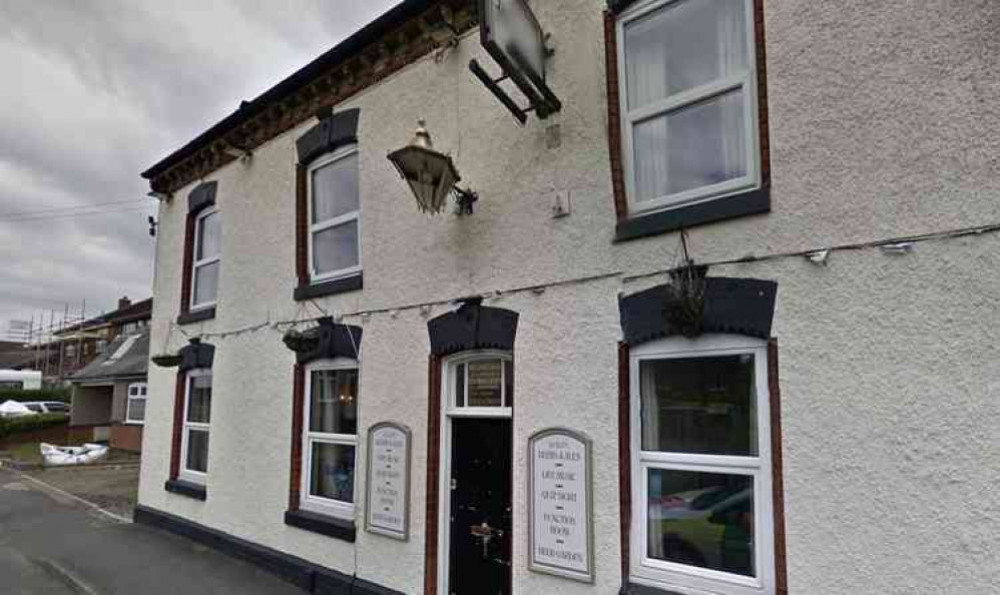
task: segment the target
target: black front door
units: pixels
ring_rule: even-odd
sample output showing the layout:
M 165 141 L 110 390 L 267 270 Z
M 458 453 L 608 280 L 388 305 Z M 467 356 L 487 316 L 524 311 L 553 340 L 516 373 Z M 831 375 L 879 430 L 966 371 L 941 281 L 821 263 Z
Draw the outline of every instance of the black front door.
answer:
M 511 490 L 512 428 L 510 419 L 467 419 L 457 418 L 452 421 L 449 591 L 450 595 L 505 595 L 510 593 L 511 569 Z

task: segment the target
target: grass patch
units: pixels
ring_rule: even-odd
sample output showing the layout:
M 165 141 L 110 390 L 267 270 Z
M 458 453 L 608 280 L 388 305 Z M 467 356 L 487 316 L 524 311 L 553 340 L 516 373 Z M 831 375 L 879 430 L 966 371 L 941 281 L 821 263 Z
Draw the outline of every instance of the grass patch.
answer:
M 29 442 L 8 447 L 6 451 L 11 459 L 19 463 L 32 464 L 43 464 L 43 458 L 40 452 L 40 447 L 38 442 Z
M 11 418 L 0 418 L 0 439 L 4 439 L 19 434 L 48 428 L 68 424 L 68 416 L 64 414 L 38 414 L 34 415 Z

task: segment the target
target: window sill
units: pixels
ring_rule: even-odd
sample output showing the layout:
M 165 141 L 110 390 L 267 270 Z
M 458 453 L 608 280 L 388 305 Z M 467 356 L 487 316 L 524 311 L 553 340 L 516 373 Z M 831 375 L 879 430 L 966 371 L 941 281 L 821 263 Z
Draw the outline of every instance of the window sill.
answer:
M 615 243 L 627 241 L 720 221 L 752 215 L 770 212 L 770 191 L 768 187 L 762 187 L 739 194 L 731 195 L 704 202 L 646 214 L 638 214 L 633 217 L 619 221 L 616 228 Z
M 631 583 L 626 583 L 619 592 L 619 595 L 682 595 L 673 591 L 667 591 L 662 589 Z
M 307 285 L 301 285 L 295 289 L 294 298 L 297 301 L 301 301 L 331 295 L 346 293 L 361 290 L 363 287 L 363 273 L 358 273 L 343 278 Z
M 183 480 L 173 479 L 175 480 L 168 480 L 165 484 L 165 490 L 172 493 L 192 498 L 197 500 L 204 501 L 207 499 L 207 487 Z
M 356 527 L 354 522 L 318 514 L 302 510 L 290 510 L 285 513 L 285 524 L 293 527 L 349 542 L 354 544 L 356 536 Z
M 214 319 L 216 316 L 216 306 L 186 313 L 182 313 L 177 320 L 177 324 L 184 325 Z

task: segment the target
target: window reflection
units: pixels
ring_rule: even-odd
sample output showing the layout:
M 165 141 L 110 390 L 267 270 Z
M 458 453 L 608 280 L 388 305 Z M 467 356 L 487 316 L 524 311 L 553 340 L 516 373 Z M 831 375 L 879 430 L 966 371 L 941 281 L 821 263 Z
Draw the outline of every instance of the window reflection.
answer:
M 747 576 L 755 576 L 754 561 L 754 521 L 753 478 L 748 476 L 656 469 L 648 471 L 648 556 L 656 559 Z
M 642 450 L 649 451 L 748 456 L 755 456 L 757 452 L 755 411 L 754 362 L 752 354 L 643 361 L 640 366 L 642 425 Z

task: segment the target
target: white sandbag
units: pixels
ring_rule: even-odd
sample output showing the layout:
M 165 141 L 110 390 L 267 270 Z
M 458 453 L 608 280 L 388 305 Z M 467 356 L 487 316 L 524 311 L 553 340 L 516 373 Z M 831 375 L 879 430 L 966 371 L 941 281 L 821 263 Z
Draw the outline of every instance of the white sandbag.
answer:
M 89 464 L 103 459 L 107 457 L 109 450 L 107 446 L 96 444 L 85 444 L 80 447 L 60 447 L 45 443 L 40 443 L 40 451 L 43 457 L 45 466 L 68 466 Z

